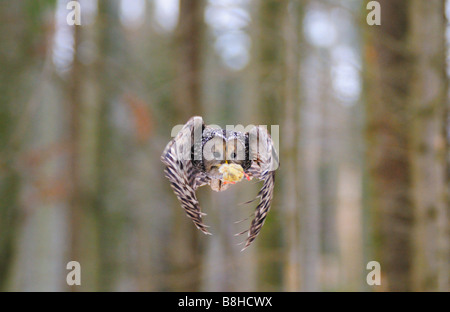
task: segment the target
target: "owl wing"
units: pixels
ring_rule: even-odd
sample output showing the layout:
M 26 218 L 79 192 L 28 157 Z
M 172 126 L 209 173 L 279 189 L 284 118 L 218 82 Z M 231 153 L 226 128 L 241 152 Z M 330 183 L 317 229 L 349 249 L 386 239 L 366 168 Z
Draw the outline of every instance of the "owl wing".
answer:
M 207 226 L 203 224 L 202 217 L 204 215 L 201 211 L 195 192 L 197 188 L 208 183 L 209 179 L 206 175 L 194 166 L 192 160 L 191 151 L 193 144 L 201 144 L 201 136 L 205 126 L 201 117 L 196 116 L 191 118 L 183 127 L 173 140 L 168 143 L 161 157 L 162 162 L 166 165 L 165 172 L 166 177 L 169 179 L 171 186 L 180 202 L 188 217 L 192 219 L 196 227 L 206 234 L 212 234 L 207 230 Z M 198 135 L 200 135 L 200 142 L 199 140 Z
M 252 222 L 249 230 L 242 233 L 248 232 L 248 236 L 243 250 L 249 246 L 260 232 L 270 208 L 273 196 L 275 177 L 275 171 L 278 167 L 279 164 L 278 155 L 274 147 L 273 142 L 266 128 L 258 126 L 252 129 L 248 134 L 249 138 L 249 157 L 252 161 L 252 165 L 248 170 L 248 174 L 263 181 L 263 185 L 257 196 L 261 199 L 256 208 Z

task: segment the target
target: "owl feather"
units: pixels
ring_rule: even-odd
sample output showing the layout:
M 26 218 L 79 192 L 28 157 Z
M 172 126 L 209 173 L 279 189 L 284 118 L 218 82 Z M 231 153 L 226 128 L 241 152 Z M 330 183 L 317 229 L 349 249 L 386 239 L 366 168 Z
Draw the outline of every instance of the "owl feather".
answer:
M 246 159 L 240 163 L 247 178 L 256 178 L 264 182 L 257 196 L 260 200 L 255 210 L 253 219 L 249 229 L 238 234 L 248 233 L 243 250 L 253 242 L 260 232 L 271 206 L 274 190 L 275 170 L 278 166 L 278 157 L 271 138 L 266 129 L 260 126 L 253 127 L 248 133 L 233 132 L 228 134 L 225 130 L 212 128 L 204 125 L 202 117 L 195 116 L 191 118 L 183 127 L 173 140 L 168 143 L 161 157 L 162 162 L 166 165 L 165 174 L 188 217 L 192 219 L 196 227 L 206 234 L 210 234 L 201 217 L 205 215 L 201 210 L 195 192 L 198 187 L 209 184 L 213 190 L 224 191 L 230 186 L 225 184 L 217 172 L 212 173 L 212 169 L 218 166 L 205 166 L 205 160 L 201 157 L 206 141 L 215 137 L 215 136 L 227 141 L 226 135 L 230 135 L 234 140 L 239 140 L 245 145 Z

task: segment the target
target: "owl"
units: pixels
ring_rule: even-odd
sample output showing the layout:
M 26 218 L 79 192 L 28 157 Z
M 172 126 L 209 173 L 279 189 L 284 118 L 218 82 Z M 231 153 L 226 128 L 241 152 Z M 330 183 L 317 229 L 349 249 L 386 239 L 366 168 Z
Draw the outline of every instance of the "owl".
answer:
M 202 117 L 196 116 L 190 119 L 182 128 L 175 138 L 168 143 L 161 157 L 162 162 L 166 165 L 165 176 L 169 179 L 171 186 L 187 215 L 194 223 L 196 227 L 204 233 L 210 235 L 208 228 L 203 222 L 202 218 L 205 214 L 201 210 L 195 191 L 198 187 L 209 185 L 213 191 L 225 191 L 230 187 L 244 179 L 251 180 L 255 178 L 263 182 L 262 187 L 257 196 L 261 200 L 257 206 L 249 229 L 236 235 L 248 233 L 243 250 L 251 244 L 260 232 L 270 208 L 274 191 L 275 171 L 278 166 L 278 156 L 271 138 L 265 127 L 256 126 L 246 133 L 222 129 L 204 124 Z

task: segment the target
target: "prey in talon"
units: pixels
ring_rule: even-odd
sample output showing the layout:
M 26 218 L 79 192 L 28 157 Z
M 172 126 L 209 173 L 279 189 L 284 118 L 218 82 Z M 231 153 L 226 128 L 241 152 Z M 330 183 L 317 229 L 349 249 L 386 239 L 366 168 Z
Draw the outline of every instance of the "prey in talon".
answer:
M 224 184 L 234 184 L 237 182 L 241 181 L 244 176 L 244 171 L 241 165 L 224 163 L 226 164 L 222 164 L 219 168 L 219 172 L 222 173 L 222 179 Z
M 222 180 L 224 184 L 235 184 L 243 179 L 244 175 L 249 182 L 251 180 L 251 178 L 248 174 L 244 172 L 243 168 L 239 165 L 235 164 L 231 164 L 225 163 L 226 164 L 222 164 L 219 168 L 219 172 L 222 173 Z
M 230 186 L 240 182 L 245 178 L 250 181 L 253 177 L 263 182 L 262 187 L 257 196 L 261 200 L 256 208 L 249 230 L 241 233 L 248 233 L 244 249 L 249 246 L 260 232 L 271 206 L 273 196 L 275 172 L 278 166 L 278 156 L 270 136 L 265 127 L 255 126 L 245 133 L 237 131 L 227 130 L 205 125 L 201 116 L 191 118 L 183 127 L 173 140 L 168 143 L 161 157 L 162 162 L 166 165 L 165 174 L 188 217 L 192 219 L 196 227 L 206 234 L 210 234 L 208 227 L 202 222 L 204 214 L 201 209 L 195 193 L 196 189 L 207 184 L 215 191 L 226 191 Z

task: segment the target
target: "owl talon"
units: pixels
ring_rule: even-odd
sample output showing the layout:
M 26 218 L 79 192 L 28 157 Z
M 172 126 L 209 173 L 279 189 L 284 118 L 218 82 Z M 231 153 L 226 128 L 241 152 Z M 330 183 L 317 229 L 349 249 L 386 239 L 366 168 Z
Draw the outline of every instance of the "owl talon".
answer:
M 244 175 L 248 181 L 251 181 L 252 178 L 246 173 L 244 171 Z

